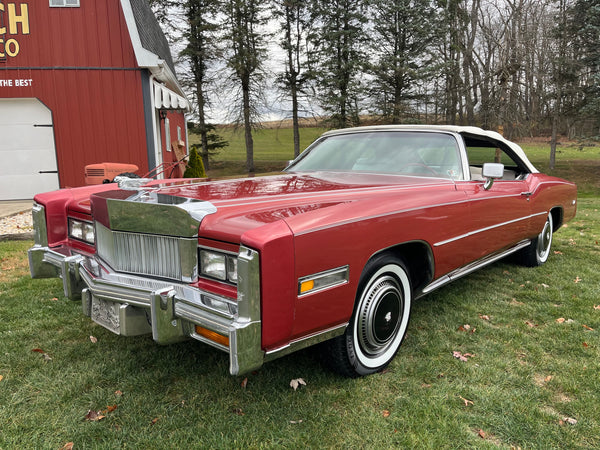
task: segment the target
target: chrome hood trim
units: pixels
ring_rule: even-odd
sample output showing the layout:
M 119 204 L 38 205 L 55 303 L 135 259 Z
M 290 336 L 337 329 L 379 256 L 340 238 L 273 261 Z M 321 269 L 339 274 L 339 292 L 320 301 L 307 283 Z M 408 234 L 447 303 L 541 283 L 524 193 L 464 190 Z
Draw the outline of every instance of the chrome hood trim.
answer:
M 197 237 L 200 223 L 206 215 L 215 213 L 217 209 L 211 202 L 163 194 L 149 190 L 141 190 L 125 199 L 111 198 L 106 198 L 106 205 L 111 230 L 181 237 Z

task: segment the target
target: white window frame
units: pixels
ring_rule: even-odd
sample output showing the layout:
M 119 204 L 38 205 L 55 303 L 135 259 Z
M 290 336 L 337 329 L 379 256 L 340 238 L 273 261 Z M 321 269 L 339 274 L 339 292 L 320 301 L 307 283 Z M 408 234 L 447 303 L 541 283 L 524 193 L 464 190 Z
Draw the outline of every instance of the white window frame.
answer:
M 80 7 L 80 0 L 49 0 L 49 6 L 52 7 Z M 67 4 L 67 2 L 69 2 L 72 4 Z
M 164 119 L 165 135 L 165 139 L 167 153 L 172 151 L 171 146 L 171 141 L 170 122 L 168 117 Z

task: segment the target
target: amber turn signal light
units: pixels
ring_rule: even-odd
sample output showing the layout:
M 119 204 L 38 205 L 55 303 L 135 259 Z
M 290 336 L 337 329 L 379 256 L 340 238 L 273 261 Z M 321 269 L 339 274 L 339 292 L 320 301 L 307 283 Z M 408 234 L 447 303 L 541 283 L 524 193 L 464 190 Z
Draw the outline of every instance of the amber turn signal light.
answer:
M 195 328 L 195 332 L 199 335 L 214 342 L 224 346 L 229 347 L 229 337 L 228 337 L 207 329 L 196 324 Z

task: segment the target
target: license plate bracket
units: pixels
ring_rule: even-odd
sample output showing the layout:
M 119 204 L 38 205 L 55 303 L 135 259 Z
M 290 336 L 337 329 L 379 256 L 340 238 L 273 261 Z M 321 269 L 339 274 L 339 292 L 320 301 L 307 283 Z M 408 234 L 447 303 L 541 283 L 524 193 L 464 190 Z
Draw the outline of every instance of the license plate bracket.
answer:
M 91 319 L 95 322 L 116 334 L 120 334 L 120 304 L 115 302 L 104 300 L 93 296 L 91 303 Z

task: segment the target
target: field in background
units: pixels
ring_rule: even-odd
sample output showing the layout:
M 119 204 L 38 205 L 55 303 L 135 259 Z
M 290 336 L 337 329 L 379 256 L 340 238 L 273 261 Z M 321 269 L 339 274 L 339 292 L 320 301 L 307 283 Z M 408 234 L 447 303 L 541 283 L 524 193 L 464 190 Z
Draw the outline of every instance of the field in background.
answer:
M 549 139 L 539 139 L 533 140 L 527 139 L 519 143 L 523 148 L 534 165 L 542 172 L 565 178 L 578 183 L 580 195 L 600 195 L 600 145 L 589 144 L 583 145 L 577 142 L 566 142 L 558 146 L 556 160 L 556 167 L 553 172 L 548 169 L 550 146 Z M 254 132 L 254 159 L 257 173 L 268 173 L 282 170 L 293 157 L 293 136 L 291 128 L 277 128 L 275 123 L 269 128 L 264 128 Z M 209 176 L 214 177 L 238 175 L 245 176 L 245 164 L 246 154 L 243 131 L 237 131 L 231 127 L 219 127 L 217 132 L 230 144 L 212 159 Z M 300 128 L 301 144 L 302 151 L 327 129 L 319 127 Z M 190 135 L 190 141 L 194 143 L 198 142 L 198 136 Z

